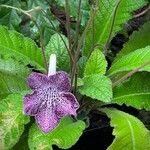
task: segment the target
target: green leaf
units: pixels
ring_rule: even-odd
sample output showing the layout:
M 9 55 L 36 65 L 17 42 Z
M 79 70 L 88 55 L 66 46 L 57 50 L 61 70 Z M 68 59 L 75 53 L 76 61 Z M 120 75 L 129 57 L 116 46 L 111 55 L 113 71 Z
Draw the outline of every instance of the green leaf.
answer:
M 108 72 L 109 76 L 111 76 L 111 77 L 118 73 L 130 71 L 135 69 L 139 67 L 149 61 L 150 61 L 150 46 L 147 46 L 147 47 L 140 49 L 139 49 L 124 56 L 117 61 L 113 63 L 109 71 Z M 140 69 L 140 71 L 150 71 L 150 65 L 146 65 L 146 66 Z
M 9 150 L 10 149 L 18 142 L 20 137 L 22 134 L 24 130 L 24 125 L 28 123 L 29 122 L 29 118 L 23 114 L 23 104 L 22 95 L 20 94 L 12 94 L 14 95 L 9 95 L 7 98 L 0 101 L 0 137 L 0 145 L 1 149 L 5 150 Z
M 150 31 L 150 22 L 148 22 L 144 24 L 139 30 L 140 31 L 134 31 L 132 35 L 130 37 L 129 41 L 125 44 L 123 48 L 119 53 L 115 59 L 114 62 L 115 62 L 122 57 L 138 49 L 143 48 L 149 45 L 150 45 L 150 33 L 149 35 Z
M 15 93 L 19 93 L 24 90 L 28 90 L 28 88 L 26 82 L 26 77 L 30 74 L 31 70 L 25 66 L 20 62 L 17 61 L 13 59 L 8 59 L 6 56 L 6 58 L 2 55 L 0 55 L 1 56 L 0 59 L 0 98 L 3 98 L 10 94 Z M 0 49 L 1 51 L 1 46 Z M 7 50 L 6 48 L 5 50 Z
M 50 54 L 55 53 L 57 56 L 57 66 L 59 70 L 63 70 L 68 71 L 70 67 L 69 63 L 70 65 L 70 63 L 68 54 L 66 46 L 68 47 L 68 39 L 63 35 L 61 35 L 63 37 L 61 38 L 59 34 L 57 33 L 52 36 L 51 37 L 51 38 L 46 48 L 47 59 L 49 60 L 49 58 Z M 64 43 L 65 41 L 66 45 Z M 63 40 L 61 39 L 64 38 L 63 39 Z
M 122 84 L 114 88 L 113 93 L 114 93 L 114 97 L 113 102 L 119 104 L 124 104 L 135 107 L 135 108 L 140 109 L 145 109 L 150 110 L 150 73 L 144 72 L 140 73 L 137 73 L 130 78 L 130 79 L 126 81 Z
M 82 133 L 85 128 L 85 123 L 82 121 L 73 122 L 73 121 L 70 117 L 66 117 L 62 119 L 61 122 L 57 128 L 48 134 L 45 134 L 34 124 L 30 130 L 29 135 L 29 142 L 28 140 L 30 150 L 52 150 L 52 145 L 56 145 L 60 148 L 64 149 L 68 149 L 69 148 L 77 142 L 79 138 L 82 134 Z
M 110 79 L 103 75 L 92 75 L 87 77 L 86 77 L 83 79 L 84 85 L 80 87 L 80 89 L 79 90 L 82 95 L 85 95 L 94 99 L 95 99 L 105 102 L 110 102 L 112 98 L 112 84 Z
M 44 70 L 44 66 L 42 54 L 41 50 L 38 48 L 34 41 L 33 41 L 29 38 L 27 38 L 20 34 L 16 32 L 12 31 L 8 31 L 5 27 L 1 26 L 0 27 L 0 46 L 6 48 L 7 48 L 7 52 L 5 49 L 0 49 L 0 54 L 1 54 L 12 57 L 19 61 L 24 62 L 24 64 L 28 65 L 29 64 L 40 70 Z
M 117 32 L 120 31 L 124 23 L 125 23 L 130 19 L 132 18 L 132 12 L 137 9 L 141 7 L 146 4 L 146 0 L 105 0 L 99 0 L 99 5 L 95 7 L 98 7 L 94 21 L 94 34 L 93 31 L 93 23 L 91 23 L 91 25 L 88 31 L 86 36 L 85 43 L 84 51 L 83 51 L 85 56 L 87 56 L 93 45 L 100 45 L 104 46 L 104 44 L 106 44 L 107 39 L 108 39 L 111 26 L 113 21 L 113 17 L 116 10 L 117 10 L 117 12 L 114 19 L 115 19 L 113 28 L 112 32 L 111 37 L 114 37 Z M 94 35 L 94 40 L 93 37 L 93 33 Z
M 3 25 L 7 26 L 9 29 L 16 29 L 16 31 L 19 27 L 20 22 L 21 24 L 21 18 L 17 11 L 13 9 L 11 9 L 5 8 L 0 6 L 0 20 L 0 24 Z M 1 6 L 2 3 L 2 5 L 6 4 L 5 5 L 13 6 L 14 7 L 21 8 L 21 1 L 19 0 L 1 0 L 0 3 Z
M 111 126 L 114 127 L 113 134 L 115 137 L 114 141 L 113 142 L 107 149 L 108 150 L 149 150 L 150 148 L 150 133 L 148 129 L 146 129 L 146 128 L 142 122 L 135 117 L 124 112 L 114 109 L 104 109 L 103 111 L 106 113 L 111 120 Z
M 97 74 L 102 74 L 102 75 L 106 73 L 107 62 L 104 55 L 99 49 L 95 49 L 92 53 L 90 57 L 87 62 L 84 73 L 84 76 L 87 76 Z

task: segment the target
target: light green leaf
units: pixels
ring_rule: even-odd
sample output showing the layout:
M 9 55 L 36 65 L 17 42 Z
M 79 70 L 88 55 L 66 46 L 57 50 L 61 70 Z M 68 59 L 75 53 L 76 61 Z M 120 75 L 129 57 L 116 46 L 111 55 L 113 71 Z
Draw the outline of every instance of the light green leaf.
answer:
M 104 55 L 99 49 L 95 49 L 92 53 L 90 57 L 87 62 L 84 73 L 84 76 L 87 76 L 97 74 L 103 74 L 101 75 L 105 74 L 107 65 L 107 62 Z
M 104 44 L 106 44 L 107 39 L 108 39 L 111 26 L 113 21 L 113 17 L 116 10 L 117 10 L 116 17 L 115 15 L 115 20 L 113 28 L 111 37 L 114 37 L 117 32 L 121 30 L 123 24 L 127 22 L 128 20 L 132 18 L 132 12 L 137 9 L 141 7 L 146 4 L 146 0 L 105 0 L 99 0 L 99 5 L 95 7 L 98 7 L 94 21 L 94 34 L 93 31 L 93 23 L 91 23 L 91 25 L 87 33 L 85 43 L 84 51 L 84 55 L 86 55 L 87 56 L 93 45 L 99 45 L 104 46 Z M 93 33 L 94 35 L 94 40 L 93 37 Z
M 0 55 L 1 56 L 0 59 L 0 98 L 3 98 L 10 94 L 15 93 L 19 93 L 24 90 L 27 90 L 28 88 L 26 82 L 26 77 L 30 74 L 31 70 L 25 66 L 24 65 L 24 64 L 13 59 L 8 59 L 6 56 L 6 58 L 2 55 Z M 6 48 L 3 50 L 7 50 Z
M 59 70 L 63 70 L 68 71 L 70 66 L 69 56 L 67 50 L 66 46 L 68 47 L 68 40 L 63 34 L 62 36 L 61 34 L 62 38 L 60 36 L 57 32 L 56 35 L 55 33 L 52 37 L 51 35 L 51 38 L 46 48 L 47 59 L 49 60 L 50 54 L 55 53 L 57 56 L 57 66 Z M 64 44 L 65 41 L 66 45 Z M 62 39 L 63 38 L 63 41 Z
M 114 134 L 115 138 L 113 142 L 107 149 L 108 150 L 149 150 L 150 148 L 150 131 L 147 129 L 146 128 L 142 122 L 135 117 L 131 115 L 121 111 L 114 109 L 104 109 L 103 111 L 106 113 L 111 120 L 111 126 L 114 127 L 113 132 L 113 136 Z
M 114 62 L 115 62 L 121 58 L 122 57 L 138 49 L 143 48 L 149 45 L 150 45 L 150 27 L 149 29 L 150 25 L 150 22 L 148 22 L 144 24 L 139 30 L 140 31 L 134 31 L 132 35 L 131 34 L 130 38 L 128 42 L 127 41 L 123 48 L 119 53 L 115 59 Z
M 135 108 L 140 109 L 145 109 L 150 110 L 150 73 L 146 72 L 141 72 L 143 73 L 137 73 L 130 78 L 130 79 L 126 81 L 122 84 L 114 88 L 113 93 L 114 93 L 114 97 L 113 102 L 119 104 L 124 104 L 135 107 Z
M 23 114 L 23 104 L 22 95 L 20 94 L 12 94 L 14 95 L 9 95 L 7 98 L 0 101 L 0 137 L 0 148 L 3 150 L 8 150 L 12 148 L 19 140 L 20 137 L 24 130 L 24 125 L 28 123 L 29 122 L 29 118 Z
M 30 149 L 31 150 L 52 150 L 52 145 L 56 145 L 60 148 L 64 149 L 68 149 L 69 148 L 77 142 L 79 138 L 82 134 L 82 133 L 85 128 L 85 123 L 82 121 L 73 122 L 73 121 L 70 117 L 66 117 L 62 119 L 61 122 L 57 128 L 48 134 L 45 134 L 34 124 L 30 130 L 29 137 L 29 141 L 28 141 Z
M 95 99 L 105 102 L 110 102 L 112 98 L 112 84 L 110 79 L 103 75 L 90 75 L 92 76 L 85 77 L 83 80 L 84 83 L 83 86 L 81 86 L 79 90 L 82 95 L 85 95 L 94 99 Z
M 7 52 L 6 50 L 1 48 L 0 50 L 0 54 L 6 55 L 7 56 L 12 57 L 19 61 L 24 62 L 24 64 L 28 65 L 29 64 L 40 70 L 44 70 L 44 66 L 42 54 L 41 50 L 39 49 L 35 43 L 35 42 L 30 39 L 25 37 L 18 33 L 13 31 L 8 31 L 5 27 L 1 26 L 0 27 L 0 46 L 6 48 L 7 48 Z
M 124 56 L 117 61 L 113 63 L 109 71 L 108 72 L 109 76 L 111 76 L 111 77 L 118 73 L 130 71 L 135 69 L 139 67 L 149 61 L 150 61 L 150 46 L 147 46 L 147 47 L 140 49 L 139 49 Z M 150 71 L 150 65 L 146 65 L 146 66 L 140 69 L 140 71 Z

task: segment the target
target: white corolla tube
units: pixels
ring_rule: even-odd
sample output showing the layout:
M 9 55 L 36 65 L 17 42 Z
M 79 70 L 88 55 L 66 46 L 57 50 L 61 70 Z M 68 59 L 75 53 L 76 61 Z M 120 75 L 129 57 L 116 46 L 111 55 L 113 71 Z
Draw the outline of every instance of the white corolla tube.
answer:
M 56 54 L 51 54 L 49 60 L 49 65 L 48 72 L 48 76 L 50 76 L 56 74 Z

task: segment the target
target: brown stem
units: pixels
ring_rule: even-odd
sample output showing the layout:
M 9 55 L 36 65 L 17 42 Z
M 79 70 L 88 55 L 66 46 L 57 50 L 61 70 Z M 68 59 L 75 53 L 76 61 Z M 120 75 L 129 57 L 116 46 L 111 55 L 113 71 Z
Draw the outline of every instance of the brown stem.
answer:
M 79 41 L 76 52 L 74 58 L 74 60 L 72 70 L 71 82 L 73 85 L 73 82 L 76 72 L 78 57 L 79 59 L 80 50 L 82 46 L 83 41 L 87 31 L 88 31 L 89 28 L 92 22 L 93 18 L 95 18 L 96 12 L 97 11 L 96 8 L 93 14 L 92 14 L 87 24 L 87 25 L 80 38 Z
M 46 71 L 47 74 L 48 72 L 48 66 L 45 54 L 45 49 L 43 39 L 43 35 L 42 31 L 38 25 L 36 21 L 34 21 L 35 24 L 38 29 L 40 36 L 40 45 L 42 50 L 43 60 L 45 65 Z
M 69 42 L 69 50 L 71 50 L 71 40 L 70 27 L 70 22 L 69 9 L 69 4 L 68 0 L 65 0 L 65 6 L 66 18 L 66 22 L 67 34 Z
M 149 61 L 145 63 L 133 70 L 122 77 L 118 80 L 114 82 L 112 86 L 115 87 L 116 86 L 125 80 L 130 77 L 137 72 L 142 68 L 150 64 L 150 61 Z

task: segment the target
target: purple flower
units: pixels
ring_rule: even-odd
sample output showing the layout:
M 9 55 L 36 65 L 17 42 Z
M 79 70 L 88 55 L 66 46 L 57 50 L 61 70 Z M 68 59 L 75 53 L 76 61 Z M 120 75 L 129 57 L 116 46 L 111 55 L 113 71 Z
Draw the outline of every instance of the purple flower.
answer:
M 67 115 L 72 115 L 76 116 L 76 111 L 79 107 L 79 104 L 73 94 L 69 92 L 71 87 L 70 82 L 70 80 L 67 73 L 60 71 L 53 75 L 48 76 L 43 74 L 37 73 L 33 73 L 29 76 L 28 81 L 29 86 L 30 86 L 33 91 L 33 93 L 31 94 L 27 94 L 24 98 L 24 113 L 30 116 L 35 116 L 36 121 L 39 127 L 46 133 L 47 133 L 55 128 L 59 123 L 61 118 Z

